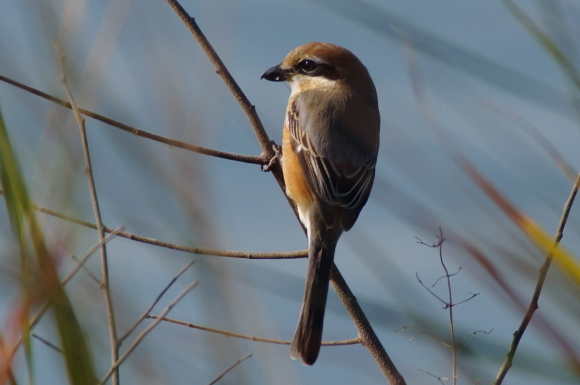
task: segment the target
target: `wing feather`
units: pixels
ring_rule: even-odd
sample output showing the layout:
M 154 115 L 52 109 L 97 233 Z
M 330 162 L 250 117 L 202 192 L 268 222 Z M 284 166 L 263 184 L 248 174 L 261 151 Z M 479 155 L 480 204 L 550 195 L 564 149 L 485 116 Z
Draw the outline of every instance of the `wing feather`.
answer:
M 356 131 L 338 125 L 341 120 L 323 113 L 315 116 L 307 114 L 311 109 L 303 107 L 309 101 L 296 98 L 289 107 L 287 114 L 287 123 L 292 139 L 292 146 L 296 154 L 308 185 L 317 198 L 317 206 L 321 216 L 328 227 L 333 227 L 339 220 L 344 230 L 349 230 L 356 220 L 360 211 L 368 199 L 374 179 L 378 143 L 371 143 L 375 147 L 368 151 L 363 147 L 361 152 L 362 139 L 356 137 Z

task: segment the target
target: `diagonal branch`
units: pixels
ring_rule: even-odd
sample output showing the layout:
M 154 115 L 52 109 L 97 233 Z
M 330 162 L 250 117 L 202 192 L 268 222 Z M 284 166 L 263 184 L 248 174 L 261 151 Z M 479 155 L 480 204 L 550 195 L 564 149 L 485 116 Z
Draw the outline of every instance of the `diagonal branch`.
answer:
M 210 385 L 214 385 L 222 379 L 225 375 L 226 374 L 233 369 L 238 365 L 252 356 L 252 353 L 250 353 L 239 359 L 221 373 L 209 383 L 207 384 Z
M 171 287 L 183 273 L 189 269 L 195 262 L 194 259 L 181 269 L 171 280 L 166 286 L 158 295 L 155 299 L 150 306 L 129 329 L 123 336 L 119 338 L 119 343 L 121 343 L 136 329 L 152 310 L 157 304 L 163 296 Z
M 209 42 L 195 21 L 183 8 L 177 0 L 165 0 L 172 8 L 184 23 L 197 41 L 204 52 L 216 69 L 217 74 L 221 77 L 225 84 L 236 100 L 246 115 L 262 148 L 264 154 L 267 159 L 271 159 L 275 154 L 269 138 L 256 112 L 255 107 L 250 102 L 232 76 L 227 68 Z
M 361 344 L 367 348 L 379 366 L 385 376 L 391 385 L 405 385 L 406 383 L 387 353 L 374 331 L 358 302 L 337 267 L 333 264 L 330 278 L 337 293 L 349 314 L 359 334 Z
M 105 232 L 101 217 L 94 178 L 93 176 L 90 153 L 86 133 L 85 122 L 76 105 L 66 80 L 64 65 L 64 59 L 56 42 L 53 42 L 61 72 L 61 80 L 73 111 L 75 119 L 79 127 L 85 163 L 85 171 L 87 178 L 93 210 L 96 222 L 98 236 L 101 243 L 100 247 L 102 274 L 101 288 L 104 294 L 109 330 L 109 334 L 111 353 L 111 359 L 113 364 L 118 360 L 119 350 L 119 346 L 116 326 L 114 309 L 110 290 L 108 261 L 105 242 Z M 113 373 L 113 385 L 119 385 L 119 373 L 117 369 Z
M 217 74 L 222 78 L 225 84 L 238 102 L 245 113 L 263 150 L 263 155 L 268 159 L 273 159 L 276 155 L 272 143 L 266 133 L 253 105 L 249 101 L 235 81 L 195 21 L 183 8 L 177 0 L 166 0 L 187 27 L 198 42 L 216 69 Z M 331 277 L 331 281 L 354 322 L 365 347 L 369 350 L 391 384 L 403 385 L 405 382 L 384 349 L 353 294 L 339 272 L 334 263 Z M 284 193 L 285 187 L 280 162 L 276 161 L 269 168 Z M 286 198 L 293 209 L 296 216 L 298 218 L 296 207 L 293 201 L 285 194 Z
M 99 114 L 77 106 L 77 111 L 81 114 L 92 118 L 135 135 L 171 146 L 206 155 L 245 163 L 254 164 L 265 165 L 270 158 L 261 156 L 254 156 L 231 153 L 194 145 L 141 130 Z M 72 109 L 71 103 L 58 98 L 4 76 L 0 74 L 0 80 L 26 91 L 62 106 L 66 108 Z
M 255 107 L 250 102 L 232 76 L 227 68 L 209 42 L 195 21 L 183 8 L 177 0 L 166 0 L 187 27 L 197 41 L 204 52 L 214 66 L 217 74 L 221 77 L 225 85 L 230 91 L 246 115 L 262 149 L 262 157 L 269 161 L 276 158 L 276 151 L 274 150 L 273 143 L 268 136 L 256 112 Z M 280 162 L 276 161 L 269 164 L 268 171 L 271 171 L 282 190 L 285 191 L 285 185 Z M 289 203 L 294 210 L 295 214 L 298 218 L 296 209 L 292 200 L 286 196 Z
M 563 236 L 563 232 L 571 209 L 579 188 L 580 188 L 580 173 L 573 186 L 569 196 L 565 204 L 557 230 L 552 251 L 548 254 L 544 263 L 540 269 L 536 287 L 531 300 L 527 311 L 518 329 L 515 333 L 507 355 L 494 381 L 494 385 L 501 385 L 504 379 L 511 366 L 520 341 L 528 326 L 535 312 L 539 306 L 538 301 L 549 269 L 554 256 L 553 252 L 558 246 Z
M 161 319 L 157 319 L 152 323 L 137 337 L 133 343 L 127 350 L 112 366 L 99 384 L 100 385 L 104 385 L 111 376 L 118 368 L 129 356 L 137 347 L 142 341 L 148 333 L 152 331 L 161 321 Z M 198 281 L 194 281 L 187 286 L 179 295 L 174 298 L 161 313 L 159 317 L 163 318 L 173 309 L 182 298 L 197 286 Z

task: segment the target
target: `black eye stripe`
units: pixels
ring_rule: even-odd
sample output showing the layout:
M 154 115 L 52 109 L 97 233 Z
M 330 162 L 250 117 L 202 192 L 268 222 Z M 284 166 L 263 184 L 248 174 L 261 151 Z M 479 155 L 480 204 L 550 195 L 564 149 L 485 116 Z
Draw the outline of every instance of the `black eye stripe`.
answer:
M 305 59 L 300 62 L 294 66 L 294 70 L 298 73 L 311 77 L 324 77 L 332 80 L 336 80 L 342 78 L 337 71 L 337 69 L 328 64 L 318 62 L 312 59 Z

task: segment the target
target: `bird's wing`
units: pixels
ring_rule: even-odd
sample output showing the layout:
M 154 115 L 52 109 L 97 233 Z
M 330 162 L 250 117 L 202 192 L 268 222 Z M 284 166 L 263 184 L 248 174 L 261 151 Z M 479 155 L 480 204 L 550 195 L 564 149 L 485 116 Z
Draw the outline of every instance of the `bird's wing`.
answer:
M 341 106 L 326 105 L 326 108 L 315 104 L 320 102 L 318 95 L 305 93 L 292 101 L 287 113 L 287 123 L 292 139 L 292 145 L 309 186 L 316 196 L 320 214 L 328 227 L 332 227 L 340 219 L 343 230 L 349 230 L 356 220 L 370 193 L 374 177 L 378 145 L 378 111 L 376 119 L 366 120 L 372 124 L 376 124 L 376 127 L 357 127 L 333 111 L 342 110 Z

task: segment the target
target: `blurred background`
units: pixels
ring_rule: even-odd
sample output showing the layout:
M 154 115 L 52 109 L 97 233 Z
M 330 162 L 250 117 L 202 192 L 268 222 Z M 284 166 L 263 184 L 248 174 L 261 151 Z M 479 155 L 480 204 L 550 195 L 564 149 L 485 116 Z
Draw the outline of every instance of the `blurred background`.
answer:
M 312 41 L 328 41 L 349 48 L 366 64 L 378 90 L 382 120 L 381 146 L 374 190 L 355 227 L 340 240 L 335 261 L 407 384 L 450 383 L 451 359 L 448 310 L 417 281 L 416 276 L 444 299 L 447 292 L 438 250 L 418 243 L 437 244 L 440 227 L 446 240 L 441 253 L 450 272 L 454 302 L 480 294 L 454 309 L 460 384 L 489 384 L 494 380 L 531 297 L 544 255 L 467 174 L 451 151 L 459 151 L 516 207 L 553 235 L 580 164 L 577 89 L 550 54 L 542 47 L 500 1 L 258 0 L 182 0 L 182 5 L 195 19 L 257 111 L 271 139 L 280 144 L 282 122 L 289 91 L 285 85 L 260 80 L 260 75 L 296 46 Z M 245 116 L 188 30 L 164 0 L 5 0 L 0 3 L 0 74 L 66 100 L 52 40 L 57 41 L 65 57 L 66 77 L 78 105 L 143 130 L 193 144 L 241 154 L 259 155 L 261 150 Z M 144 139 L 88 118 L 86 126 L 103 221 L 109 227 L 181 245 L 239 251 L 289 251 L 307 248 L 302 230 L 273 177 L 256 166 L 204 156 Z M 193 255 L 115 237 L 108 245 L 111 290 L 119 334 L 124 334 L 183 266 L 193 259 L 197 262 L 175 283 L 151 313 L 156 315 L 192 280 L 200 284 L 169 313 L 170 318 L 248 335 L 291 340 L 301 304 L 306 264 L 305 259 L 256 261 Z M 254 355 L 225 376 L 219 384 L 384 384 L 386 379 L 363 346 L 324 347 L 316 364 L 310 368 L 288 358 L 289 346 L 246 341 L 162 322 L 121 366 L 121 384 L 206 384 L 247 352 Z M 94 223 L 78 128 L 69 110 L 2 82 L 0 86 L 0 108 L 33 203 Z M 575 384 L 580 382 L 580 289 L 565 271 L 552 266 L 535 316 L 520 345 L 506 384 Z M 99 286 L 84 270 L 65 286 L 88 340 L 99 378 L 109 370 L 110 362 L 105 304 Z M 580 7 L 576 1 L 522 1 L 520 6 L 574 64 L 579 64 Z M 0 210 L 0 322 L 3 337 L 8 340 L 21 288 L 18 251 L 4 204 Z M 62 277 L 98 240 L 96 231 L 39 212 L 46 243 L 57 258 Z M 68 381 L 61 356 L 42 342 L 32 341 L 35 383 L 62 384 Z M 356 338 L 356 330 L 332 288 L 325 323 L 324 340 Z M 580 255 L 580 220 L 576 204 L 565 229 L 563 244 L 573 255 Z M 58 346 L 60 340 L 48 315 L 33 332 Z M 27 363 L 21 348 L 12 365 L 18 383 L 27 383 Z M 96 254 L 87 261 L 87 271 L 101 279 L 100 258 Z M 146 321 L 122 345 L 123 352 L 150 321 Z

